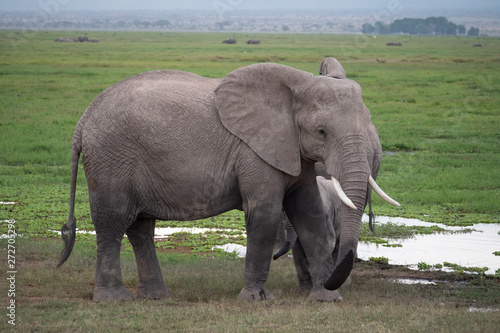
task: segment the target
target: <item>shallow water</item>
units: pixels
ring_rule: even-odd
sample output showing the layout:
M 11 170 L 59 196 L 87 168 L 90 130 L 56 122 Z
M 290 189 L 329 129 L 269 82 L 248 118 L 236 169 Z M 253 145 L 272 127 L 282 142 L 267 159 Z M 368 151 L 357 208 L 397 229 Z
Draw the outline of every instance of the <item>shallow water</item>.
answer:
M 389 280 L 392 282 L 402 284 L 410 284 L 408 285 L 415 284 L 435 285 L 438 284 L 434 281 L 425 279 L 419 279 L 401 278 L 394 278 Z
M 204 228 L 200 228 L 192 227 L 194 228 L 180 227 L 166 227 L 164 228 L 156 228 L 155 231 L 155 238 L 157 239 L 166 238 L 170 235 L 177 233 L 184 232 L 188 233 L 195 234 L 203 233 L 213 231 L 234 231 L 234 229 L 226 229 Z M 245 236 L 246 238 L 246 234 L 242 234 Z
M 390 223 L 409 226 L 431 226 L 436 225 L 446 230 L 454 231 L 466 229 L 473 229 L 473 233 L 418 235 L 414 238 L 399 240 L 390 240 L 391 244 L 401 244 L 403 247 L 385 247 L 377 244 L 360 242 L 358 246 L 358 258 L 368 261 L 370 257 L 387 257 L 390 264 L 403 265 L 416 269 L 418 263 L 423 262 L 429 265 L 441 264 L 448 262 L 467 267 L 488 267 L 486 274 L 495 274 L 496 270 L 500 269 L 500 256 L 496 256 L 492 253 L 500 250 L 500 224 L 477 224 L 466 227 L 450 227 L 442 224 L 425 222 L 415 219 L 409 219 L 393 217 L 384 217 L 380 216 L 376 218 L 377 224 Z M 155 233 L 155 239 L 165 238 L 176 232 L 201 233 L 218 230 L 205 228 L 156 228 Z M 246 253 L 246 247 L 236 244 L 228 244 L 218 247 L 230 252 L 236 252 L 239 257 L 244 257 Z M 12 205 L 16 202 L 0 202 L 3 205 Z M 363 221 L 368 222 L 368 217 L 364 214 Z M 0 235 L 0 238 L 4 238 L 8 235 Z
M 442 264 L 447 262 L 467 267 L 488 267 L 486 274 L 495 274 L 496 269 L 500 269 L 500 257 L 492 253 L 500 250 L 500 224 L 476 224 L 472 226 L 462 227 L 447 226 L 439 223 L 432 223 L 414 219 L 386 217 L 376 217 L 377 225 L 390 222 L 398 225 L 415 226 L 437 226 L 450 231 L 457 231 L 467 229 L 473 229 L 472 233 L 418 235 L 414 238 L 401 240 L 390 240 L 391 244 L 398 243 L 403 247 L 386 247 L 376 244 L 360 242 L 358 246 L 358 258 L 368 261 L 370 257 L 388 257 L 390 264 L 405 265 L 416 270 L 418 262 L 424 262 L 429 265 Z M 246 253 L 246 247 L 236 244 L 228 244 L 218 247 L 230 252 L 235 251 L 239 257 L 244 257 Z M 362 220 L 368 222 L 368 217 L 364 216 Z
M 468 267 L 488 267 L 486 274 L 495 274 L 496 269 L 500 269 L 500 257 L 492 253 L 500 250 L 500 224 L 476 224 L 466 227 L 450 227 L 442 224 L 425 222 L 413 219 L 377 217 L 377 225 L 389 222 L 401 225 L 438 226 L 448 230 L 462 230 L 466 228 L 476 230 L 471 233 L 418 235 L 414 238 L 402 240 L 390 240 L 390 244 L 399 243 L 403 247 L 386 247 L 376 244 L 360 242 L 358 246 L 358 258 L 367 260 L 371 257 L 388 257 L 390 264 L 405 265 L 416 269 L 419 262 L 424 262 L 430 265 L 441 264 L 448 262 Z
M 444 229 L 456 231 L 466 229 L 474 229 L 473 233 L 418 235 L 414 238 L 403 240 L 391 240 L 390 244 L 399 243 L 403 247 L 385 247 L 376 244 L 360 242 L 358 246 L 358 258 L 368 261 L 370 257 L 388 257 L 390 264 L 401 265 L 406 265 L 410 268 L 417 269 L 418 262 L 424 262 L 429 265 L 442 264 L 447 262 L 467 267 L 488 267 L 486 274 L 495 274 L 496 269 L 500 269 L 500 257 L 492 253 L 500 250 L 500 224 L 477 224 L 466 227 L 450 227 L 442 224 L 426 222 L 414 219 L 377 217 L 377 224 L 390 222 L 395 224 L 411 226 L 432 226 L 436 225 Z M 218 247 L 230 252 L 235 251 L 239 257 L 244 257 L 246 253 L 246 247 L 236 244 L 228 244 Z

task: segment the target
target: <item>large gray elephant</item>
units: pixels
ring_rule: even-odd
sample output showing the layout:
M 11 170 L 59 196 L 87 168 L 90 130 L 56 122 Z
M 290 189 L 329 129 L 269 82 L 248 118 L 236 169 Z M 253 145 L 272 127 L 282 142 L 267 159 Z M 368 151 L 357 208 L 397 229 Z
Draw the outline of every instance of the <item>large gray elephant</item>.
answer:
M 333 182 L 329 180 L 331 176 L 327 172 L 325 164 L 321 162 L 316 162 L 315 167 L 317 176 L 317 181 L 323 203 L 327 225 L 328 235 L 333 238 L 335 246 L 332 255 L 335 264 L 337 263 L 342 221 L 340 217 L 341 201 L 335 189 Z M 273 259 L 277 259 L 288 252 L 293 248 L 293 256 L 300 288 L 305 289 L 310 289 L 312 285 L 307 258 L 293 226 L 284 213 L 284 222 L 282 230 L 286 228 L 286 237 L 281 248 L 274 254 Z M 382 149 L 377 130 L 371 122 L 366 130 L 366 157 L 370 170 L 370 175 L 374 181 L 378 174 L 382 157 Z M 346 73 L 338 60 L 332 57 L 324 58 L 321 63 L 318 71 L 320 75 L 340 79 L 346 79 Z M 373 232 L 373 220 L 374 218 L 371 206 L 371 187 L 368 187 L 365 200 L 364 209 L 369 204 L 369 222 L 370 228 Z M 377 189 L 383 198 L 393 204 L 400 205 L 388 197 Z M 345 286 L 350 284 L 350 278 L 343 285 Z
M 327 235 L 333 240 L 334 248 L 332 252 L 332 256 L 334 263 L 338 263 L 338 258 L 341 230 L 343 222 L 340 216 L 341 206 L 342 202 L 337 193 L 324 164 L 318 161 L 315 166 L 318 186 L 323 204 L 328 233 Z M 297 235 L 293 226 L 284 213 L 284 228 L 286 231 L 286 238 L 283 245 L 273 256 L 274 261 L 292 249 L 294 263 L 296 268 L 299 285 L 301 289 L 308 290 L 313 287 L 307 257 L 304 252 L 300 239 L 297 239 Z M 377 178 L 382 156 L 382 150 L 377 131 L 374 125 L 370 123 L 367 133 L 367 160 L 370 167 L 370 172 L 373 179 Z M 369 225 L 373 232 L 373 213 L 371 207 L 371 187 L 367 187 L 366 198 L 363 208 L 368 204 L 370 205 L 369 212 Z M 350 277 L 341 286 L 350 286 Z M 341 299 L 340 294 L 337 298 Z
M 192 220 L 213 216 L 232 209 L 244 210 L 247 233 L 247 253 L 245 267 L 245 284 L 238 296 L 242 300 L 270 299 L 274 297 L 265 287 L 277 231 L 282 219 L 282 206 L 296 230 L 308 262 L 312 283 L 309 300 L 333 301 L 338 298 L 336 290 L 350 274 L 354 260 L 370 173 L 366 155 L 371 114 L 363 103 L 360 86 L 352 80 L 320 77 L 282 65 L 268 63 L 252 65 L 238 69 L 221 79 L 204 78 L 195 74 L 177 71 L 155 71 L 136 75 L 115 84 L 107 89 L 92 102 L 77 124 L 73 138 L 70 205 L 69 217 L 61 232 L 64 244 L 58 267 L 68 259 L 74 245 L 76 225 L 74 209 L 78 162 L 81 154 L 88 186 L 91 215 L 97 236 L 97 250 L 94 301 L 127 300 L 134 298 L 122 283 L 120 263 L 120 247 L 125 232 L 135 252 L 139 277 L 137 296 L 156 299 L 171 296 L 172 292 L 164 283 L 154 247 L 155 220 Z M 336 178 L 343 202 L 339 218 L 343 221 L 339 241 L 339 262 L 334 270 L 331 243 L 328 238 L 324 210 L 317 184 L 314 164 L 317 160 L 324 162 L 328 173 Z

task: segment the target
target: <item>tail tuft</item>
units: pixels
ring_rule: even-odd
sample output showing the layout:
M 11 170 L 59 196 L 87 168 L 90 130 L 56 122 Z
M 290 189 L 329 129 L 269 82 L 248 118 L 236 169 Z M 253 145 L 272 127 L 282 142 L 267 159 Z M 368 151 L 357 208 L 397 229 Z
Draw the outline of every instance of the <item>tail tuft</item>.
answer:
M 76 221 L 74 217 L 68 223 L 64 224 L 61 230 L 61 236 L 64 242 L 64 247 L 61 254 L 57 267 L 63 265 L 70 255 L 74 246 L 76 234 Z

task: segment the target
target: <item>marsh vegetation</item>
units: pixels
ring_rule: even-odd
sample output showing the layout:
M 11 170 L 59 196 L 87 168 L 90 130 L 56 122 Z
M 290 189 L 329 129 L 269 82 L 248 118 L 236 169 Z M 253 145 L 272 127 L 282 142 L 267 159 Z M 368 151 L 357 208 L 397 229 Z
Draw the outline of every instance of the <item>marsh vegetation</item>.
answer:
M 343 304 L 310 304 L 296 291 L 297 283 L 292 262 L 288 258 L 273 263 L 268 288 L 275 293 L 277 301 L 254 304 L 238 303 L 235 298 L 243 283 L 243 261 L 232 256 L 198 249 L 202 240 L 179 236 L 171 242 L 189 241 L 195 245 L 182 244 L 189 251 L 171 251 L 172 244 L 158 242 L 163 275 L 176 296 L 167 302 L 140 301 L 129 303 L 94 304 L 91 300 L 95 258 L 95 240 L 91 234 L 79 234 L 71 259 L 59 271 L 54 269 L 62 246 L 58 231 L 67 218 L 69 193 L 71 139 L 77 121 L 91 101 L 111 84 L 135 74 L 156 69 L 177 69 L 212 77 L 221 77 L 237 68 L 257 62 L 277 62 L 316 74 L 320 60 L 329 55 L 340 60 L 349 78 L 356 80 L 362 86 L 365 103 L 370 110 L 386 154 L 377 181 L 403 205 L 395 209 L 377 197 L 373 199 L 375 215 L 415 218 L 451 225 L 500 222 L 499 133 L 500 78 L 497 74 L 500 64 L 500 41 L 495 38 L 382 36 L 288 35 L 273 34 L 257 35 L 261 45 L 223 45 L 226 34 L 208 33 L 92 32 L 102 43 L 53 43 L 62 32 L 0 31 L 0 88 L 0 201 L 16 203 L 0 206 L 0 220 L 15 220 L 18 237 L 18 326 L 37 331 L 99 331 L 106 322 L 108 330 L 186 330 L 229 331 L 244 330 L 277 331 L 331 329 L 348 332 L 379 331 L 496 331 L 500 325 L 498 311 L 470 312 L 470 308 L 498 309 L 500 305 L 499 279 L 478 274 L 406 271 L 405 267 L 391 267 L 382 263 L 357 263 L 351 289 L 343 291 Z M 243 213 L 232 211 L 217 217 L 195 222 L 159 222 L 158 226 L 194 226 L 244 230 Z M 79 230 L 92 230 L 83 168 L 78 181 L 76 215 Z M 125 239 L 123 257 L 125 284 L 132 290 L 137 286 L 135 264 L 129 244 Z M 444 279 L 452 282 L 438 285 L 400 285 L 390 282 L 387 278 L 401 275 Z M 234 34 L 237 40 L 256 38 L 255 34 Z M 401 42 L 403 47 L 386 47 L 386 42 Z M 7 233 L 7 223 L 0 223 L 1 234 Z M 6 239 L 0 239 L 1 248 L 6 248 Z M 484 47 L 472 48 L 473 43 L 479 43 Z M 2 279 L 1 290 L 5 290 L 6 282 Z M 382 228 L 376 236 L 384 237 Z M 2 319 L 0 329 L 7 327 Z

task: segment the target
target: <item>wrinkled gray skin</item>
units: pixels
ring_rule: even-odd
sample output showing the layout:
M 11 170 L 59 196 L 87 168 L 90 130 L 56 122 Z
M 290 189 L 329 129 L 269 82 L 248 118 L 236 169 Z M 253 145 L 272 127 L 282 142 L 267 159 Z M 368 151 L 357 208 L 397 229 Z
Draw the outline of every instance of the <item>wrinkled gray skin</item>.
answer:
M 346 74 L 343 68 L 338 60 L 332 57 L 326 57 L 328 58 L 324 58 L 320 64 L 318 71 L 320 75 L 340 79 L 344 79 L 346 78 Z
M 323 203 L 327 225 L 329 232 L 329 237 L 333 238 L 334 248 L 332 255 L 334 262 L 338 264 L 340 262 L 338 257 L 341 234 L 342 219 L 344 215 L 340 215 L 342 205 L 330 179 L 331 175 L 327 171 L 326 167 L 323 163 L 319 162 L 315 165 L 316 172 L 319 176 L 317 178 L 318 185 Z M 298 281 L 301 289 L 310 289 L 312 285 L 308 262 L 299 238 L 298 240 L 293 226 L 284 213 L 284 229 L 286 229 L 286 239 L 283 246 L 277 251 L 273 257 L 274 260 L 286 253 L 292 248 L 294 263 L 296 267 Z M 367 142 L 366 151 L 366 159 L 370 168 L 370 173 L 375 180 L 377 178 L 382 156 L 382 150 L 377 130 L 374 125 L 370 123 L 367 130 L 366 137 Z M 334 58 L 329 57 L 324 59 L 321 63 L 319 69 L 319 73 L 326 76 L 334 78 L 345 78 L 346 74 L 339 62 Z M 371 211 L 371 188 L 368 187 L 363 208 L 370 203 L 370 227 L 373 231 L 372 224 L 373 214 Z M 350 278 L 347 278 L 345 283 L 341 286 L 347 287 L 350 283 Z M 351 209 L 344 205 L 345 209 Z
M 338 254 L 338 246 L 336 246 L 339 242 L 339 237 L 341 221 L 340 221 L 338 216 L 340 211 L 341 201 L 333 187 L 332 181 L 321 176 L 317 176 L 317 181 L 324 208 L 325 215 L 327 224 L 328 236 L 332 241 L 334 245 L 334 250 L 332 252 L 332 258 L 335 260 Z M 292 244 L 293 250 L 293 258 L 297 273 L 298 282 L 301 289 L 308 290 L 312 287 L 311 282 L 311 276 L 307 259 L 300 241 L 297 237 L 292 226 L 287 225 L 287 240 L 294 240 L 290 238 L 295 237 L 296 241 Z M 344 284 L 349 283 L 350 279 L 348 278 Z
M 338 263 L 338 256 L 342 221 L 340 215 L 341 206 L 341 201 L 334 189 L 330 176 L 326 171 L 324 163 L 316 163 L 315 169 L 317 174 L 317 181 L 323 204 L 327 226 L 328 234 L 334 245 L 332 256 L 334 263 Z M 284 213 L 282 232 L 286 231 L 286 238 L 283 242 L 283 246 L 278 250 L 273 257 L 275 260 L 292 249 L 293 257 L 300 289 L 306 290 L 310 290 L 312 286 L 311 274 L 309 270 L 308 262 L 302 246 L 292 225 Z M 377 178 L 382 156 L 382 151 L 377 131 L 374 125 L 370 124 L 368 131 L 368 142 L 367 159 L 370 166 L 371 174 L 374 179 Z M 369 188 L 367 192 L 366 202 L 364 208 L 371 200 L 371 189 Z M 341 287 L 347 287 L 351 285 L 350 277 L 348 277 Z M 372 216 L 370 218 L 370 228 L 372 228 L 371 222 Z M 338 300 L 342 299 L 339 293 Z M 372 214 L 370 206 L 370 216 Z M 347 209 L 351 209 L 346 206 Z
M 309 73 L 278 64 L 257 64 L 238 69 L 221 79 L 206 78 L 190 73 L 175 71 L 159 71 L 143 73 L 114 84 L 95 99 L 78 122 L 73 139 L 70 215 L 61 232 L 65 243 L 58 266 L 68 258 L 73 247 L 76 224 L 74 216 L 74 202 L 79 157 L 81 153 L 88 186 L 91 215 L 96 230 L 97 250 L 94 301 L 129 300 L 134 298 L 123 285 L 120 264 L 120 243 L 126 233 L 136 256 L 139 278 L 137 297 L 158 299 L 171 296 L 171 290 L 165 285 L 156 255 L 153 238 L 156 220 L 193 220 L 213 216 L 232 209 L 244 210 L 247 233 L 247 253 L 245 267 L 245 284 L 237 298 L 244 300 L 270 299 L 274 297 L 265 287 L 277 231 L 282 219 L 282 206 L 296 230 L 309 265 L 312 282 L 309 300 L 332 301 L 339 297 L 335 291 L 348 277 L 354 261 L 370 169 L 366 159 L 367 133 L 370 123 L 370 113 L 363 103 L 360 86 L 352 80 L 315 77 Z M 339 268 L 333 271 L 332 248 L 328 238 L 324 211 L 313 164 L 318 161 L 324 162 L 328 173 L 336 177 L 358 209 L 354 210 L 342 204 L 340 217 L 343 222 L 339 244 Z

